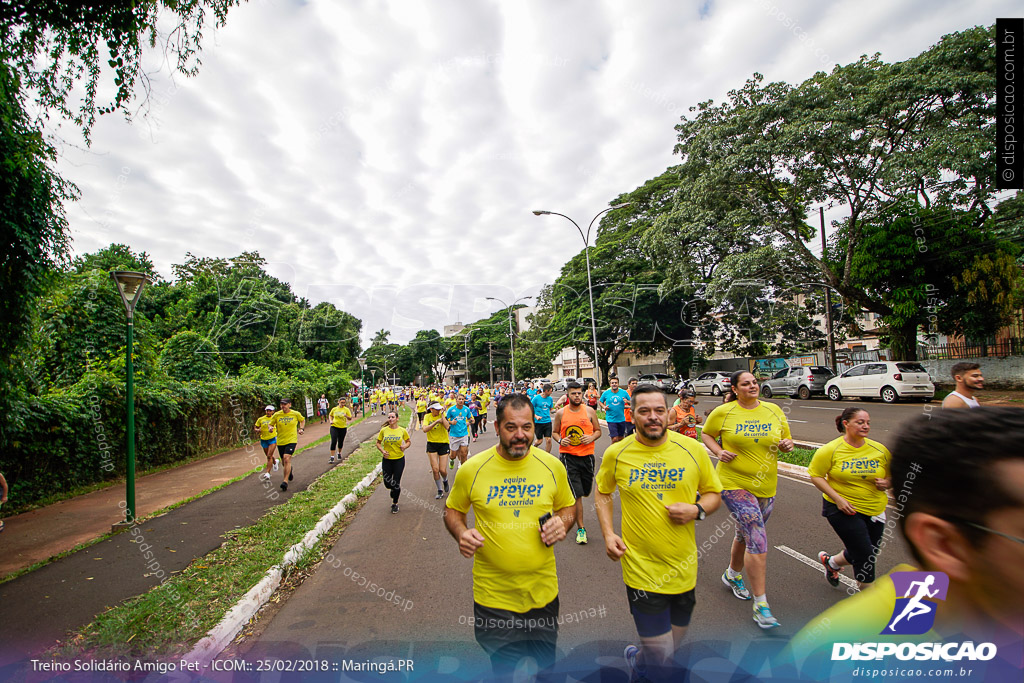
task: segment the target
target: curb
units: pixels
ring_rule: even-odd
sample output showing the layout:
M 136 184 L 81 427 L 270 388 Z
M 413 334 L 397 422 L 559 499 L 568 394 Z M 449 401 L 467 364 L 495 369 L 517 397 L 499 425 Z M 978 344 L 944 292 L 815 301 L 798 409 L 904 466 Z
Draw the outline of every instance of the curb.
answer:
M 181 659 L 200 664 L 205 667 L 220 654 L 262 606 L 266 604 L 281 582 L 284 568 L 293 565 L 328 531 L 345 512 L 349 504 L 356 502 L 356 493 L 368 487 L 382 471 L 380 463 L 330 510 L 319 521 L 304 537 L 302 541 L 292 546 L 285 554 L 280 563 L 268 570 L 264 578 L 230 609 L 216 626 Z

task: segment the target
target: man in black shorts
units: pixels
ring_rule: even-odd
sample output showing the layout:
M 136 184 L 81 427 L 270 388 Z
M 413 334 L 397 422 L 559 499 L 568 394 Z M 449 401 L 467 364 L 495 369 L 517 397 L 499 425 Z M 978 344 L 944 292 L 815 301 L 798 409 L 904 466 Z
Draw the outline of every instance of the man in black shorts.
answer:
M 571 382 L 567 385 L 569 400 L 566 406 L 555 413 L 552 425 L 553 434 L 558 441 L 560 458 L 566 469 L 569 484 L 576 499 L 574 523 L 578 525 L 576 543 L 582 545 L 588 542 L 583 520 L 583 498 L 591 494 L 594 476 L 594 456 L 595 442 L 601 435 L 601 428 L 594 409 L 584 405 L 582 386 L 575 382 Z

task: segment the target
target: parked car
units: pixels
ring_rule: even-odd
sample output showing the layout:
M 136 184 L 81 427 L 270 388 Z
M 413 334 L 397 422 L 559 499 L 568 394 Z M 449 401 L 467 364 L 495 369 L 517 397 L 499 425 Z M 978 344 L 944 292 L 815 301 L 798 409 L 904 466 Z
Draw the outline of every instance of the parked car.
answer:
M 901 399 L 914 398 L 930 401 L 934 398 L 935 388 L 927 371 L 920 363 L 907 361 L 876 361 L 857 365 L 827 382 L 825 390 L 830 399 L 837 401 L 845 397 L 859 397 L 865 400 L 880 398 L 887 403 L 894 403 Z
M 713 371 L 700 374 L 699 376 L 688 381 L 687 386 L 690 390 L 698 394 L 703 393 L 709 393 L 716 396 L 721 395 L 730 389 L 730 374 L 722 372 Z
M 673 379 L 670 375 L 662 373 L 651 373 L 638 376 L 638 385 L 649 384 L 666 391 L 671 391 L 674 387 L 674 383 Z
M 825 394 L 826 383 L 836 375 L 826 366 L 809 366 L 807 367 L 790 367 L 779 371 L 769 379 L 765 380 L 761 383 L 761 394 L 766 398 L 770 398 L 775 394 L 791 396 L 797 396 L 802 399 L 807 399 L 816 394 Z
M 567 391 L 567 384 L 571 382 L 578 381 L 573 377 L 563 377 L 553 383 L 553 389 L 556 391 Z

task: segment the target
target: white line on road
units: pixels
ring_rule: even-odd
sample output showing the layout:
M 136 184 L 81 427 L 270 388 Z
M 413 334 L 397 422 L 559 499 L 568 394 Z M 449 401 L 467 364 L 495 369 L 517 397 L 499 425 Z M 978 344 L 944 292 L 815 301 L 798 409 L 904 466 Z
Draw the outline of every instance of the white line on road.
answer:
M 795 419 L 793 418 L 788 418 L 788 422 L 794 422 L 803 423 L 807 423 L 807 421 Z
M 804 409 L 834 410 L 842 411 L 846 408 L 840 407 L 831 407 L 809 406 L 798 406 L 799 408 Z
M 777 549 L 824 574 L 824 567 L 821 562 L 810 558 L 784 545 L 774 546 Z M 853 590 L 858 590 L 857 582 L 840 573 L 839 578 L 842 583 Z

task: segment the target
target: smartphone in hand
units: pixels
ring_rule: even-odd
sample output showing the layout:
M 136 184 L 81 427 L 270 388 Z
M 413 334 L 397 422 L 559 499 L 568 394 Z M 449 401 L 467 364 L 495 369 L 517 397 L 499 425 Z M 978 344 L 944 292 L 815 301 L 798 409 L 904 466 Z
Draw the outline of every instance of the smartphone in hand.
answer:
M 552 518 L 552 514 L 549 512 L 539 518 L 539 527 L 542 531 L 544 525 Z M 546 546 L 550 546 L 551 544 L 544 543 Z

